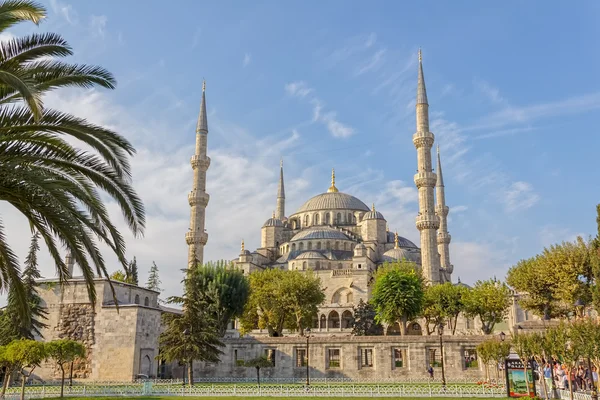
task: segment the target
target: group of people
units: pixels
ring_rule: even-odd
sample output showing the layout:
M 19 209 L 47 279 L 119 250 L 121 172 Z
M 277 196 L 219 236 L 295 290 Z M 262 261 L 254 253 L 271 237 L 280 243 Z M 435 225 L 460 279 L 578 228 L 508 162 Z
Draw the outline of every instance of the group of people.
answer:
M 580 365 L 576 368 L 571 369 L 570 373 L 566 372 L 568 371 L 566 367 L 555 361 L 551 363 L 546 363 L 543 369 L 544 378 L 549 390 L 552 388 L 552 379 L 554 379 L 555 386 L 559 389 L 568 390 L 572 387 L 574 391 L 589 391 L 598 386 L 598 375 L 596 367 L 592 366 L 591 373 L 588 366 Z

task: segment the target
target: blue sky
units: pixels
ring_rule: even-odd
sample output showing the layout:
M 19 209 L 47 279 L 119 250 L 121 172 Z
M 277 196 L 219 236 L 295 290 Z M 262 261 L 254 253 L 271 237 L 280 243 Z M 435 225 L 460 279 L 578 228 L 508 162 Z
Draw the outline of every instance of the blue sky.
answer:
M 46 104 L 112 127 L 133 141 L 139 152 L 134 161 L 134 182 L 147 207 L 148 227 L 144 239 L 130 240 L 128 253 L 137 257 L 144 277 L 153 259 L 159 265 L 167 294 L 179 292 L 180 269 L 185 267 L 187 255 L 184 234 L 190 222 L 186 195 L 192 185 L 189 158 L 193 153 L 195 120 L 198 112 L 202 81 L 206 77 L 209 118 L 209 155 L 213 161 L 208 173 L 208 189 L 211 199 L 207 212 L 207 259 L 234 258 L 243 237 L 248 249 L 259 246 L 261 225 L 274 210 L 279 159 L 284 156 L 288 215 L 309 198 L 328 189 L 330 170 L 335 166 L 340 190 L 357 196 L 367 204 L 374 202 L 394 230 L 418 243 L 418 232 L 413 224 L 417 206 L 413 175 L 416 169 L 416 153 L 413 142 L 418 47 L 422 48 L 433 130 L 441 147 L 447 202 L 450 207 L 451 259 L 455 267 L 454 279 L 470 282 L 495 275 L 503 278 L 508 267 L 552 243 L 595 233 L 595 205 L 600 199 L 596 165 L 600 122 L 600 44 L 600 2 L 580 1 L 576 6 L 560 1 L 502 2 L 378 2 L 372 3 L 340 1 L 318 2 L 157 2 L 74 2 L 55 0 L 46 3 L 50 17 L 39 27 L 24 24 L 10 32 L 15 36 L 36 31 L 53 31 L 62 34 L 75 49 L 74 61 L 102 65 L 114 73 L 119 81 L 118 89 L 64 92 L 48 96 Z M 2 207 L 2 216 L 14 225 L 10 240 L 23 258 L 29 236 L 19 217 Z M 49 259 L 45 257 L 44 274 L 53 275 Z

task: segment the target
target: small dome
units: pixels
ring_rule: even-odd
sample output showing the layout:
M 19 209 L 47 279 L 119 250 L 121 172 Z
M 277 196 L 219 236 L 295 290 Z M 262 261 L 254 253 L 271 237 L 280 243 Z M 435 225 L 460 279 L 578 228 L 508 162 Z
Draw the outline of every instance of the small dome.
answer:
M 399 236 L 398 237 L 398 243 L 399 247 L 415 248 L 419 248 L 413 242 L 403 237 Z M 395 239 L 395 235 L 394 232 L 388 231 L 387 234 L 387 242 L 390 243 L 394 243 Z
M 251 254 L 250 251 L 246 250 L 243 250 L 240 255 L 249 255 Z
M 362 219 L 363 220 L 375 219 L 379 219 L 383 220 L 385 219 L 383 215 L 378 211 L 374 211 L 372 210 L 365 214 L 364 215 Z
M 326 259 L 326 257 L 322 254 L 318 252 L 314 251 L 306 251 L 308 252 L 304 252 L 297 256 L 296 259 Z
M 353 196 L 340 192 L 326 192 L 318 195 L 308 200 L 300 207 L 296 213 L 300 213 L 312 211 L 329 210 L 346 210 L 369 211 L 369 208 L 360 200 Z
M 315 239 L 328 239 L 349 240 L 347 236 L 343 233 L 335 229 L 327 227 L 315 227 L 311 228 L 305 229 L 296 234 L 291 240 L 292 241 L 304 240 Z
M 383 257 L 383 261 L 396 261 L 405 260 L 413 262 L 420 264 L 421 260 L 420 253 L 416 251 L 412 251 L 408 249 L 400 248 L 396 248 L 388 250 L 384 253 Z
M 263 227 L 283 227 L 283 222 L 280 220 L 276 218 L 269 218 L 263 225 Z

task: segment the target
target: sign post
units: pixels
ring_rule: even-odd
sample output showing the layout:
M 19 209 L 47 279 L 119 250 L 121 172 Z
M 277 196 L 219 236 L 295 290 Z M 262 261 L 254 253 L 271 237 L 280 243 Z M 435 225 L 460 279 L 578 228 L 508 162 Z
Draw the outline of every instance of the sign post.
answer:
M 524 366 L 520 359 L 506 359 L 505 362 L 506 388 L 508 397 L 536 397 L 536 390 L 533 371 L 533 364 L 530 360 L 529 363 L 527 373 L 527 381 L 525 378 Z

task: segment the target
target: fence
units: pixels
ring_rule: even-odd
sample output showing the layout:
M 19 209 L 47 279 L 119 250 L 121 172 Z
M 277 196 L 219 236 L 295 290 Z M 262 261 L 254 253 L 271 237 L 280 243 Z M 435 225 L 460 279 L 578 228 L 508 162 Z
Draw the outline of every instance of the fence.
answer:
M 591 394 L 590 394 L 583 392 L 574 392 L 573 395 L 573 399 L 576 400 L 591 400 Z M 570 400 L 570 394 L 569 390 L 559 390 L 559 392 L 561 400 Z
M 490 387 L 483 385 L 467 385 L 449 384 L 444 387 L 436 383 L 426 384 L 359 384 L 355 383 L 347 384 L 313 384 L 309 386 L 290 384 L 266 384 L 259 387 L 255 384 L 196 384 L 192 387 L 185 387 L 171 383 L 167 384 L 156 384 L 151 381 L 141 383 L 125 384 L 81 384 L 70 387 L 65 387 L 65 395 L 82 397 L 107 396 L 209 396 L 213 397 L 228 396 L 248 397 L 253 396 L 278 396 L 287 398 L 300 396 L 323 397 L 365 397 L 505 397 L 506 393 L 504 387 Z M 55 397 L 60 394 L 60 386 L 39 385 L 26 387 L 26 398 L 36 398 Z M 6 397 L 11 399 L 18 398 L 21 389 L 17 387 L 12 387 L 8 389 Z

